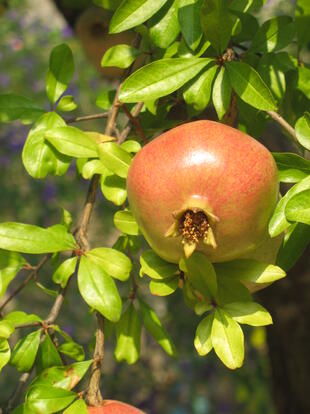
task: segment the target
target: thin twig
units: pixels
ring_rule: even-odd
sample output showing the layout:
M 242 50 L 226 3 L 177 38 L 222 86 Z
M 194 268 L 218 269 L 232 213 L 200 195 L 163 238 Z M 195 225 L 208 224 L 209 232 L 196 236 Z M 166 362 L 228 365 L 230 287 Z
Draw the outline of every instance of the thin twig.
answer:
M 119 144 L 122 144 L 127 138 L 132 128 L 132 123 L 128 121 L 128 124 L 123 130 L 118 141 Z M 136 119 L 142 109 L 144 104 L 143 102 L 139 102 L 134 108 L 131 115 L 132 115 L 133 118 Z
M 45 264 L 49 259 L 52 256 L 49 254 L 45 256 L 44 256 L 42 260 L 40 261 L 38 265 L 33 268 L 34 269 L 20 285 L 15 289 L 3 303 L 0 307 L 0 312 L 2 312 L 2 311 L 7 304 L 21 291 L 27 286 L 32 279 L 36 276 L 39 271 Z
M 223 118 L 223 123 L 225 123 L 225 124 L 233 127 L 237 127 L 238 123 L 238 104 L 236 92 L 232 91 L 230 104 L 228 110 L 225 114 Z
M 18 399 L 19 395 L 22 391 L 29 378 L 31 374 L 31 371 L 22 374 L 19 379 L 18 384 L 15 390 L 8 401 L 6 408 L 4 411 L 4 412 L 9 414 L 14 406 L 15 403 Z
M 84 116 L 75 117 L 67 119 L 66 122 L 67 124 L 79 122 L 86 121 L 94 120 L 99 119 L 107 118 L 109 113 L 110 112 L 103 112 L 105 113 L 101 113 Z
M 142 139 L 143 143 L 146 143 L 146 137 L 140 122 L 136 114 L 135 116 L 131 114 L 131 113 L 128 109 L 124 103 L 122 106 L 122 108 L 129 120 L 131 122 L 135 129 L 137 133 L 140 137 Z
M 298 143 L 297 137 L 294 129 L 289 123 L 276 112 L 274 111 L 266 111 L 267 114 L 275 121 L 284 128 L 296 143 Z

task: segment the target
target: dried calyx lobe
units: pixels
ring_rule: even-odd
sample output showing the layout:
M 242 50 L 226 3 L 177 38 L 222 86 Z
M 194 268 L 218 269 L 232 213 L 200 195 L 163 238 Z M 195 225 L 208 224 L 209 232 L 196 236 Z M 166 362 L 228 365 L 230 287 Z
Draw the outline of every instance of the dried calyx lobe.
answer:
M 181 236 L 184 249 L 185 256 L 188 257 L 193 253 L 200 241 L 215 248 L 216 248 L 216 242 L 211 224 L 212 220 L 214 223 L 214 217 L 211 218 L 207 212 L 201 209 L 187 209 L 174 214 L 175 222 L 167 232 L 165 237 L 176 237 Z

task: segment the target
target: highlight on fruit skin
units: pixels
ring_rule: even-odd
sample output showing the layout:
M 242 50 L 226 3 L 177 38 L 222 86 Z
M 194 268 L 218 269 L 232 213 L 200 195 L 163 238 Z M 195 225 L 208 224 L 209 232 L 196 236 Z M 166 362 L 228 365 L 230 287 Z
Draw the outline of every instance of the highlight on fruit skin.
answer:
M 278 200 L 279 188 L 276 164 L 270 152 L 259 142 L 243 132 L 218 122 L 203 120 L 184 124 L 167 131 L 143 147 L 134 158 L 129 169 L 127 181 L 128 200 L 132 212 L 145 238 L 155 252 L 165 260 L 177 263 L 184 255 L 189 257 L 195 249 L 204 253 L 213 262 L 229 261 L 252 253 L 269 239 L 268 232 L 268 222 Z
M 105 400 L 102 406 L 98 407 L 87 407 L 88 411 L 89 414 L 147 414 L 137 408 L 123 402 L 118 401 L 114 400 Z

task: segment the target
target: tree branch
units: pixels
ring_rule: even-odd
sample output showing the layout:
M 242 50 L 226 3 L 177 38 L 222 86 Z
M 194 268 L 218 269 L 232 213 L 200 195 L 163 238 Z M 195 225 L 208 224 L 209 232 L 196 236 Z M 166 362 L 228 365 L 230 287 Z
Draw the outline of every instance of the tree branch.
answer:
M 66 122 L 67 124 L 79 122 L 85 121 L 89 121 L 99 119 L 107 118 L 109 113 L 110 112 L 103 112 L 105 113 L 101 113 L 84 116 L 75 117 L 67 119 Z
M 285 129 L 287 133 L 291 136 L 294 141 L 299 144 L 297 138 L 294 128 L 283 118 L 277 112 L 273 111 L 266 111 L 267 114 L 275 121 Z
M 128 124 L 123 130 L 118 141 L 118 144 L 122 144 L 127 138 L 131 130 L 133 125 L 128 120 Z M 134 108 L 131 115 L 132 115 L 133 118 L 136 119 L 142 109 L 144 104 L 143 102 L 139 102 Z
M 137 116 L 142 108 L 143 104 L 144 103 L 140 103 L 141 107 L 141 108 L 137 114 L 136 115 L 132 115 L 130 111 L 128 109 L 124 103 L 122 106 L 122 108 L 132 125 L 135 129 L 138 135 L 139 135 L 143 142 L 145 144 L 147 140 L 143 130 L 140 123 L 139 118 L 138 120 Z M 120 141 L 120 136 L 119 139 Z

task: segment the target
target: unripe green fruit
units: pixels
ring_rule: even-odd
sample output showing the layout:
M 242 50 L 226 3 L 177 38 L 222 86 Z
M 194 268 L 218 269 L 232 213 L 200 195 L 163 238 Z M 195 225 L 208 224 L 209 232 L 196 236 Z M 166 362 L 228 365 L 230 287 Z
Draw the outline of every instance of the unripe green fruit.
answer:
M 216 122 L 203 120 L 184 124 L 166 132 L 149 143 L 136 155 L 130 167 L 127 182 L 128 197 L 131 210 L 149 244 L 158 255 L 168 261 L 177 263 L 184 255 L 189 256 L 196 249 L 205 253 L 212 262 L 219 262 L 231 260 L 250 254 L 268 239 L 268 222 L 277 202 L 279 189 L 276 165 L 270 152 L 261 144 L 253 138 L 238 130 Z
M 98 407 L 88 407 L 88 413 L 91 414 L 145 414 L 145 413 L 138 409 L 132 406 L 122 402 L 114 400 L 105 400 L 102 406 Z

